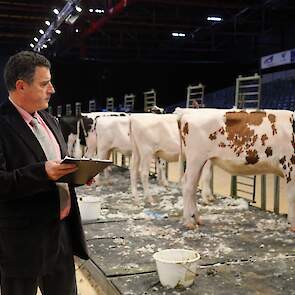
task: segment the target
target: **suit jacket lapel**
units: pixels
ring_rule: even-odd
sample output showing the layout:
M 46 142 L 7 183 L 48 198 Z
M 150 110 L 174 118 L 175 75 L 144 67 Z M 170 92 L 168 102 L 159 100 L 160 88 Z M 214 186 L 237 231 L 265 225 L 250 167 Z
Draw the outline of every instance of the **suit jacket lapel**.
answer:
M 9 100 L 7 106 L 7 113 L 6 120 L 8 124 L 12 127 L 17 135 L 22 138 L 22 139 L 26 144 L 32 151 L 35 156 L 37 161 L 46 161 L 46 157 L 42 148 L 37 139 L 34 135 L 30 128 L 23 119 L 17 110 L 12 104 Z

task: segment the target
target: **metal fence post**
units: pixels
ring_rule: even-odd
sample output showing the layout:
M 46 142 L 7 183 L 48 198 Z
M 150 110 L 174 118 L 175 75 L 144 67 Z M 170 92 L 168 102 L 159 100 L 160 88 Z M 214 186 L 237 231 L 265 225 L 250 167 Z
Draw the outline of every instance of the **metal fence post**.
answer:
M 262 210 L 266 210 L 266 175 L 262 175 L 261 178 L 261 208 Z
M 237 176 L 232 176 L 231 179 L 231 195 L 233 198 L 237 198 Z
M 275 174 L 274 179 L 274 212 L 278 214 L 279 214 L 280 208 L 280 180 L 279 176 L 276 176 Z

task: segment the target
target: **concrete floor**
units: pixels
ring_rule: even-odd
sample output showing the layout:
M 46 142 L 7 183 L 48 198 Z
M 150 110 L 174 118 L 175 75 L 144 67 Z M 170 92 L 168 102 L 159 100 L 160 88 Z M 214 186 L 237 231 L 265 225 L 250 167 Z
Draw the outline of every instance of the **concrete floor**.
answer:
M 158 186 L 153 180 L 151 189 L 157 205 L 151 207 L 143 198 L 139 207 L 134 205 L 130 192 L 128 171 L 115 168 L 112 173 L 113 185 L 98 188 L 90 187 L 81 187 L 77 189 L 79 196 L 99 196 L 101 203 L 102 209 L 98 220 L 85 223 L 84 228 L 91 257 L 91 268 L 90 272 L 93 278 L 107 295 L 118 294 L 132 295 L 145 294 L 215 294 L 280 294 L 295 295 L 295 235 L 287 231 L 288 225 L 285 217 L 250 207 L 245 200 L 228 198 L 218 195 L 215 203 L 211 205 L 198 204 L 205 225 L 194 231 L 188 231 L 183 228 L 181 218 L 183 205 L 180 188 L 175 184 L 171 184 L 168 189 Z M 184 248 L 193 249 L 199 252 L 201 256 L 198 272 L 198 276 L 191 287 L 186 289 L 168 290 L 161 286 L 152 256 L 157 250 L 167 248 Z

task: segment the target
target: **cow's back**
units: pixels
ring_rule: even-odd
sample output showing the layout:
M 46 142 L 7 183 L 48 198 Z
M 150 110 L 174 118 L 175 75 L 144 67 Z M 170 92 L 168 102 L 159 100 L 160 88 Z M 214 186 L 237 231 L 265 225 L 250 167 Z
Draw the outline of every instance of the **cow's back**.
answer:
M 181 118 L 181 133 L 183 146 L 186 156 L 191 159 L 196 158 L 202 161 L 209 159 L 222 168 L 233 174 L 248 174 L 275 173 L 281 176 L 286 175 L 288 169 L 291 165 L 293 160 L 293 152 L 294 138 L 292 124 L 294 125 L 293 120 L 293 113 L 289 111 L 279 110 L 264 110 L 260 111 L 248 110 L 229 110 L 207 109 L 201 109 L 191 113 L 183 114 Z
M 166 160 L 171 161 L 177 160 L 180 149 L 180 140 L 177 121 L 177 116 L 173 114 L 132 114 L 131 117 L 131 132 L 132 140 L 137 147 L 143 151 L 145 149 L 150 152 Z
M 103 148 L 109 150 L 117 150 L 125 154 L 131 154 L 131 150 L 130 131 L 129 133 L 130 125 L 129 116 L 104 116 L 96 119 L 96 123 L 97 145 L 98 149 Z

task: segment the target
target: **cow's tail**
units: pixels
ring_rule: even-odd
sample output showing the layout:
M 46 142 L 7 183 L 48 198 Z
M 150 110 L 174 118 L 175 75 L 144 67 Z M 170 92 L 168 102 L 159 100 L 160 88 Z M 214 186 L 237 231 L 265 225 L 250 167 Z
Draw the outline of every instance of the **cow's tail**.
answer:
M 80 120 L 78 120 L 77 123 L 77 135 L 76 140 L 74 144 L 73 152 L 73 156 L 77 158 L 81 158 L 82 157 L 82 153 L 80 141 Z
M 184 173 L 184 169 L 185 157 L 183 148 L 183 144 L 181 120 L 182 116 L 180 115 L 179 114 L 177 119 L 179 135 L 180 151 L 178 160 L 179 176 L 179 183 L 181 184 Z

